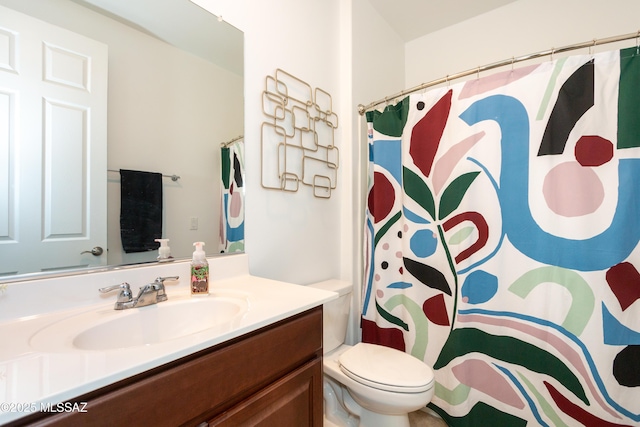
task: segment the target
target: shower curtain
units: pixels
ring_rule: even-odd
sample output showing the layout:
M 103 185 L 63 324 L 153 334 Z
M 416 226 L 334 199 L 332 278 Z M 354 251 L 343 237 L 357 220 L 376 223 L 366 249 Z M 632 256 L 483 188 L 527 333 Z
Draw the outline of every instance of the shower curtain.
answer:
M 640 425 L 640 413 L 640 229 L 640 58 L 637 47 L 592 55 L 579 55 L 506 71 L 414 95 L 380 111 L 367 112 L 370 169 L 365 228 L 365 278 L 363 286 L 362 340 L 401 349 L 425 361 L 435 370 L 435 394 L 430 405 L 450 426 L 603 426 Z
M 221 201 L 220 206 L 219 253 L 244 252 L 244 142 L 240 140 L 221 148 Z

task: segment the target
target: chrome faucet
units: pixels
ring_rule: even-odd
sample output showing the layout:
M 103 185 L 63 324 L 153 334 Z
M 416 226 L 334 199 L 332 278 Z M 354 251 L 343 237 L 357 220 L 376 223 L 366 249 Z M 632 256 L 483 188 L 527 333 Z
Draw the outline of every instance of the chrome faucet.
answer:
M 178 280 L 180 276 L 173 276 L 169 277 L 157 277 L 153 283 L 150 283 L 140 288 L 138 294 L 134 299 L 129 284 L 125 282 L 120 284 L 99 289 L 99 292 L 105 293 L 120 289 L 114 308 L 116 310 L 120 310 L 146 306 L 162 302 L 167 300 L 164 283 L 165 280 Z

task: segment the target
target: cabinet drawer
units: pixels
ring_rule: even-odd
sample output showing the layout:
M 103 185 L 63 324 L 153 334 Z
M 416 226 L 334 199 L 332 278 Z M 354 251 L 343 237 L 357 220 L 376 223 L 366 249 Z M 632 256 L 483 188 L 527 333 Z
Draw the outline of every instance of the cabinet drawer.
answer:
M 72 426 L 111 426 L 115 423 L 132 426 L 197 424 L 210 419 L 228 409 L 264 387 L 311 360 L 322 355 L 322 307 L 317 307 L 306 312 L 230 341 L 154 369 L 75 399 L 76 402 L 87 402 L 86 413 L 36 414 L 19 420 L 13 425 Z
M 323 422 L 322 401 L 322 359 L 315 359 L 294 371 L 267 387 L 218 417 L 209 422 L 210 427 L 232 427 L 247 426 L 310 427 L 314 426 L 321 427 Z

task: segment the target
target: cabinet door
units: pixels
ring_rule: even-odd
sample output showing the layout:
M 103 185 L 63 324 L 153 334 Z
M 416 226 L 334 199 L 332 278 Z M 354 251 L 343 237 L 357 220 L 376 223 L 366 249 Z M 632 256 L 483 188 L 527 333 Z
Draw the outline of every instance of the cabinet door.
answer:
M 322 369 L 322 360 L 318 358 L 293 371 L 274 383 L 209 422 L 209 426 L 225 427 L 256 426 L 270 427 L 274 426 L 285 427 L 297 427 L 312 426 L 321 427 L 323 422 Z

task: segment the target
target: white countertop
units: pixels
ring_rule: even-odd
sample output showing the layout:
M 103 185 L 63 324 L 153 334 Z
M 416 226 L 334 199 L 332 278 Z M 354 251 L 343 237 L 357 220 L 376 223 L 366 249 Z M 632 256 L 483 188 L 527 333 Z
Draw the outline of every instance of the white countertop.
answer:
M 97 287 L 120 283 L 124 277 L 148 276 L 147 282 L 151 282 L 156 276 L 181 275 L 180 282 L 165 285 L 169 302 L 190 298 L 188 283 L 188 262 L 142 268 L 143 272 L 127 270 L 94 280 L 91 276 L 72 277 L 43 286 L 43 281 L 10 285 L 0 297 L 0 425 L 41 409 L 41 405 L 60 403 L 134 375 L 255 330 L 322 304 L 338 297 L 336 293 L 313 288 L 265 279 L 249 275 L 245 255 L 239 255 L 231 260 L 210 259 L 212 278 L 210 282 L 211 297 L 227 294 L 241 295 L 248 303 L 247 310 L 228 327 L 207 330 L 156 344 L 101 351 L 59 347 L 44 351 L 32 345 L 32 337 L 39 331 L 66 318 L 88 311 L 112 309 L 117 292 L 104 296 L 97 295 Z M 134 289 L 144 284 L 125 278 Z M 86 292 L 87 297 L 70 298 Z M 33 302 L 29 302 L 29 295 L 33 296 Z M 132 310 L 136 308 L 117 312 L 122 313 Z M 216 270 L 225 272 L 213 274 Z

